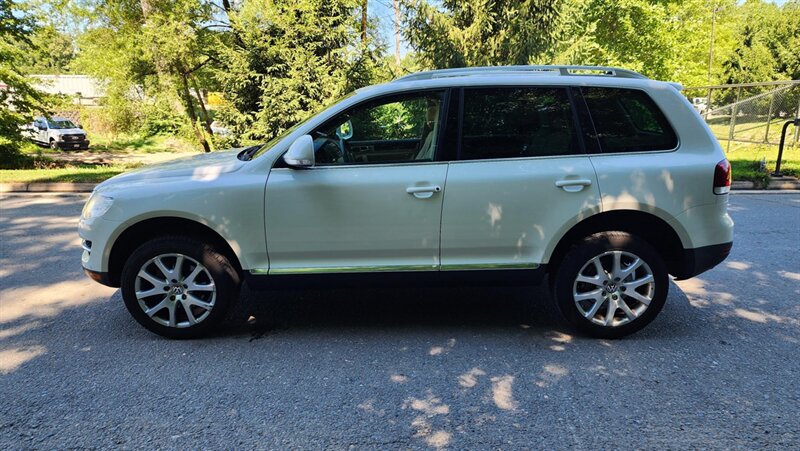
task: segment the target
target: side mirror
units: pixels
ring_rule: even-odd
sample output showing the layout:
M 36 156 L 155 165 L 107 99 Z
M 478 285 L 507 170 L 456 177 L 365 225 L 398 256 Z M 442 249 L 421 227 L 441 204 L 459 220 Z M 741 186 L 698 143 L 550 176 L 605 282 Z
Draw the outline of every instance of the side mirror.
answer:
M 352 123 L 349 119 L 348 121 L 340 125 L 336 130 L 336 135 L 342 140 L 347 140 L 353 137 L 353 128 Z
M 79 129 L 83 129 L 83 127 L 80 123 L 78 126 Z
M 283 156 L 284 162 L 291 167 L 296 168 L 310 168 L 314 166 L 315 162 L 315 155 L 313 138 L 309 135 L 303 135 L 295 140 L 291 145 L 288 150 Z

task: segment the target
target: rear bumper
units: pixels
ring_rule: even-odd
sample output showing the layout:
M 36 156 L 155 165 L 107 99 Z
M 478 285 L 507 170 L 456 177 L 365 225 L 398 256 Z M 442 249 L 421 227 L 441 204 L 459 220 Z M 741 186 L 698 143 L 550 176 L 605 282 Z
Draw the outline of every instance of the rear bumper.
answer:
M 684 249 L 684 260 L 680 272 L 673 275 L 679 280 L 687 279 L 698 275 L 716 266 L 727 258 L 732 248 L 733 242 L 718 244 L 691 249 Z

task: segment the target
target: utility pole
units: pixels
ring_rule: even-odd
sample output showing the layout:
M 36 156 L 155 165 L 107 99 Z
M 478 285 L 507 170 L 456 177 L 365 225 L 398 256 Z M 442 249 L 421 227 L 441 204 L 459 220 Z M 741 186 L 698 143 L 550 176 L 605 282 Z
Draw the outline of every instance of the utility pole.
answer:
M 394 27 L 395 29 L 395 57 L 396 65 L 400 65 L 401 60 L 400 57 L 400 17 L 399 0 L 393 0 L 393 4 L 395 19 Z
M 711 83 L 712 76 L 713 54 L 714 39 L 715 29 L 715 24 L 716 14 L 719 8 L 718 4 L 714 3 L 712 10 L 711 33 L 710 38 L 709 53 L 708 76 L 708 82 Z
M 368 12 L 367 10 L 368 0 L 363 0 L 361 24 L 361 34 L 362 44 L 366 47 L 367 37 L 367 26 Z

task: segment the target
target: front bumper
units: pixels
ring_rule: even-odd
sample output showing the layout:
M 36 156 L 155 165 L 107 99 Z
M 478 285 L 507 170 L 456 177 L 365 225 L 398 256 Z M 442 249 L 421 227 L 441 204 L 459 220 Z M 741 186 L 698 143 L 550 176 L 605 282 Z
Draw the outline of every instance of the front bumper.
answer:
M 78 149 L 85 150 L 89 148 L 90 140 L 66 140 L 64 141 L 56 141 L 56 145 L 57 145 L 59 149 L 65 149 L 63 150 L 72 149 Z
M 106 285 L 113 286 L 114 281 L 109 276 L 108 260 L 110 255 L 110 246 L 114 241 L 117 232 L 121 224 L 120 222 L 107 220 L 103 218 L 94 218 L 89 220 L 81 219 L 78 226 L 78 233 L 81 239 L 81 244 L 83 249 L 83 253 L 81 259 L 82 266 L 89 277 L 97 281 Z M 111 284 L 104 282 L 109 280 Z
M 85 274 L 90 278 L 95 281 L 103 285 L 116 288 L 116 287 L 120 287 L 118 283 L 114 283 L 111 279 L 109 273 L 105 272 L 99 272 L 90 270 L 84 267 L 83 269 Z

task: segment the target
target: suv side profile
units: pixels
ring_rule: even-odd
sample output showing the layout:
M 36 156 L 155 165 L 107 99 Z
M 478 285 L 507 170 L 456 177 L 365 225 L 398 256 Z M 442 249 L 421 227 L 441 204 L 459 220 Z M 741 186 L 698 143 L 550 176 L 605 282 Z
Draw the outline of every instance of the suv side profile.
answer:
M 536 285 L 547 275 L 557 307 L 572 327 L 589 336 L 613 338 L 633 333 L 653 320 L 666 302 L 670 274 L 679 279 L 693 277 L 725 260 L 732 246 L 733 222 L 726 212 L 732 173 L 718 142 L 676 86 L 617 68 L 573 66 L 512 66 L 428 71 L 358 90 L 264 145 L 197 156 L 122 174 L 99 185 L 85 205 L 79 224 L 85 273 L 100 283 L 121 288 L 124 303 L 134 318 L 150 331 L 172 338 L 198 337 L 214 327 L 237 298 L 242 281 L 258 289 L 300 285 L 475 283 Z

